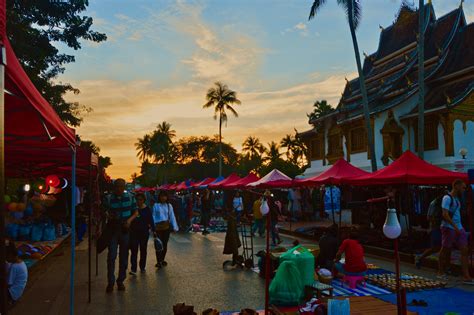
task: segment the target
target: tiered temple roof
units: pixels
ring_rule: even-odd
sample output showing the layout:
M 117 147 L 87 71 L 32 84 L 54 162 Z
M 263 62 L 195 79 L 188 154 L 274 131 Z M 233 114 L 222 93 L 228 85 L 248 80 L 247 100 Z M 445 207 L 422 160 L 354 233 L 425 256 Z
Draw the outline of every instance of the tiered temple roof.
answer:
M 473 89 L 474 67 L 474 24 L 467 25 L 462 6 L 437 19 L 432 4 L 427 4 L 424 9 L 426 22 L 425 33 L 425 76 L 426 92 L 425 105 L 426 109 L 433 109 L 443 106 L 453 106 L 467 95 Z M 363 68 L 369 100 L 369 106 L 371 113 L 375 113 L 386 110 L 399 104 L 414 94 L 418 92 L 418 52 L 417 48 L 418 20 L 418 11 L 403 4 L 394 23 L 390 26 L 381 30 L 379 46 L 376 52 L 365 58 Z M 358 78 L 347 82 L 337 109 L 339 122 L 361 117 L 363 113 L 362 102 Z

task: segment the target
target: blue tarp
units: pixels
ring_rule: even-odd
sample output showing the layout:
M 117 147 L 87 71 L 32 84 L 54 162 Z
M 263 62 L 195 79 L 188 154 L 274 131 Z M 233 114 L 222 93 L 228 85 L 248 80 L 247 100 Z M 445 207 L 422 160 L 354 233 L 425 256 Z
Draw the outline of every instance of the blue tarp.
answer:
M 471 292 L 456 288 L 448 288 L 446 289 L 430 290 L 407 293 L 407 304 L 410 304 L 414 299 L 419 300 L 423 300 L 428 303 L 428 307 L 407 306 L 409 311 L 417 312 L 420 315 L 443 315 L 446 313 L 451 312 L 463 315 L 472 315 L 474 312 L 474 292 Z M 390 294 L 388 295 L 376 296 L 378 298 L 391 303 L 396 304 L 396 294 Z

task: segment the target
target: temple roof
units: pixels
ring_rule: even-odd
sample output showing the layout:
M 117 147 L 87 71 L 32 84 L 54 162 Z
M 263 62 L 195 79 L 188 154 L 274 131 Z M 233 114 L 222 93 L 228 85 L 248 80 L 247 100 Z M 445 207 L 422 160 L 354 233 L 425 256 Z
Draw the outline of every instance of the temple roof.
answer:
M 402 5 L 397 19 L 391 26 L 382 30 L 378 50 L 365 58 L 364 69 L 366 84 L 371 112 L 377 112 L 396 105 L 412 94 L 412 90 L 417 89 L 417 73 L 418 59 L 416 42 L 418 25 L 418 11 Z M 425 79 L 438 72 L 445 62 L 451 58 L 452 45 L 465 24 L 465 20 L 462 6 L 437 19 L 431 4 L 427 4 L 425 8 L 427 25 L 425 29 Z M 338 107 L 342 114 L 342 119 L 358 116 L 362 111 L 362 101 L 358 78 L 347 83 Z

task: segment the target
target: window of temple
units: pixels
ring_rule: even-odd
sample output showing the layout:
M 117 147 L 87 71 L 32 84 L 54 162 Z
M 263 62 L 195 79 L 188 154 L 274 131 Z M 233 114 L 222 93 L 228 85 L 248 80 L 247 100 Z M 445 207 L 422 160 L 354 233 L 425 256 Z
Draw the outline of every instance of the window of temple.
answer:
M 366 152 L 367 150 L 367 131 L 366 133 L 365 127 L 358 127 L 356 128 L 351 130 L 350 133 L 350 141 L 351 153 L 355 153 Z

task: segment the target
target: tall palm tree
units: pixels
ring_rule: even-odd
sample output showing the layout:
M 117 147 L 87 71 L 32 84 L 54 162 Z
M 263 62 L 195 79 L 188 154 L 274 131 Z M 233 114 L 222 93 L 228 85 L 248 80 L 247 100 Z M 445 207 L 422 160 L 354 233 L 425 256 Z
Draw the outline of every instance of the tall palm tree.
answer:
M 328 104 L 326 100 L 322 100 L 320 101 L 316 101 L 313 105 L 314 109 L 312 110 L 314 111 L 307 115 L 310 121 L 327 115 L 335 111 L 335 109 L 329 104 Z
M 244 154 L 246 154 L 247 157 L 251 159 L 255 157 L 259 157 L 265 152 L 265 148 L 257 137 L 250 136 L 245 139 L 245 140 L 242 146 L 242 150 Z
M 425 94 L 424 83 L 424 66 L 420 66 L 424 64 L 424 28 L 425 24 L 424 11 L 424 0 L 419 0 L 419 28 L 418 35 L 419 33 L 418 44 L 418 79 L 419 93 L 418 116 L 418 156 L 422 159 L 424 159 L 424 98 Z
M 138 138 L 138 142 L 135 145 L 137 151 L 137 156 L 142 162 L 146 161 L 151 154 L 151 137 L 148 133 L 142 138 Z
M 238 114 L 232 105 L 240 105 L 241 101 L 238 99 L 235 91 L 229 89 L 228 86 L 220 82 L 215 82 L 214 86 L 210 88 L 207 92 L 206 97 L 207 102 L 203 106 L 203 108 L 207 108 L 214 107 L 214 119 L 219 118 L 219 176 L 223 175 L 222 174 L 222 124 L 227 122 L 228 118 L 226 110 L 230 111 L 235 117 L 238 117 Z
M 367 132 L 368 144 L 371 161 L 372 171 L 377 171 L 377 165 L 372 128 L 371 127 L 367 93 L 365 82 L 365 77 L 362 68 L 357 38 L 355 32 L 360 22 L 362 9 L 360 0 L 337 0 L 337 3 L 345 10 L 348 20 L 355 56 L 358 71 L 360 88 L 362 95 L 362 101 Z M 326 0 L 314 0 L 313 4 L 310 11 L 309 20 L 311 20 L 326 2 Z
M 281 140 L 280 145 L 282 148 L 286 148 L 286 156 L 287 160 L 291 160 L 295 142 L 295 139 L 289 134 L 288 134 Z
M 155 132 L 158 132 L 165 135 L 171 140 L 176 137 L 176 131 L 172 129 L 171 128 L 171 124 L 165 121 L 162 122 L 162 123 L 157 126 L 157 128 Z
M 275 142 L 273 141 L 269 143 L 269 145 L 266 156 L 265 160 L 269 162 L 270 164 L 275 162 L 279 160 L 281 156 L 279 145 Z

